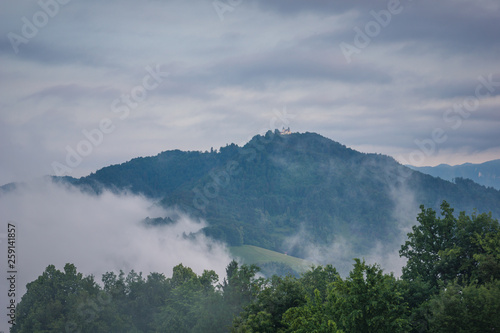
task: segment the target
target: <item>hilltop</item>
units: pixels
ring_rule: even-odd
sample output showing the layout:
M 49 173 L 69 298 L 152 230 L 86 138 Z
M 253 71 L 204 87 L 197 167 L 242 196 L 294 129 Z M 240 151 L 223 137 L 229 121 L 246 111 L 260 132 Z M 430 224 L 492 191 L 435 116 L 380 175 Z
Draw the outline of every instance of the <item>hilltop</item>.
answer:
M 95 192 L 100 192 L 104 188 L 116 191 L 126 190 L 153 198 L 166 207 L 174 207 L 195 217 L 206 220 L 209 226 L 203 230 L 207 235 L 225 242 L 231 246 L 252 245 L 305 258 L 308 254 L 310 245 L 327 246 L 341 239 L 352 247 L 357 255 L 367 254 L 377 244 L 400 244 L 400 238 L 408 226 L 414 223 L 419 204 L 436 209 L 444 199 L 459 211 L 473 212 L 475 208 L 480 212 L 492 212 L 497 219 L 500 215 L 500 191 L 485 187 L 466 179 L 457 178 L 454 183 L 415 171 L 384 155 L 361 153 L 315 133 L 293 133 L 286 135 L 270 131 L 263 135 L 257 135 L 242 147 L 233 144 L 208 152 L 171 150 L 152 157 L 140 157 L 124 163 L 103 168 L 88 176 L 77 179 L 67 177 L 55 179 L 69 182 Z

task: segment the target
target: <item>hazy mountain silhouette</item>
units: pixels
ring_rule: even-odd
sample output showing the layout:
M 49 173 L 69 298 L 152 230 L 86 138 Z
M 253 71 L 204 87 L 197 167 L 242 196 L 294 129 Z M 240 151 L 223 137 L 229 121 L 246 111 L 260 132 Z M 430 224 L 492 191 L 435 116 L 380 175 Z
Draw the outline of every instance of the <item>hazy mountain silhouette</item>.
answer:
M 478 164 L 467 163 L 460 165 L 452 166 L 445 164 L 441 164 L 434 167 L 427 166 L 423 167 L 407 166 L 413 169 L 436 177 L 451 181 L 457 177 L 470 179 L 477 183 L 489 187 L 493 187 L 500 191 L 500 159 L 498 159 Z

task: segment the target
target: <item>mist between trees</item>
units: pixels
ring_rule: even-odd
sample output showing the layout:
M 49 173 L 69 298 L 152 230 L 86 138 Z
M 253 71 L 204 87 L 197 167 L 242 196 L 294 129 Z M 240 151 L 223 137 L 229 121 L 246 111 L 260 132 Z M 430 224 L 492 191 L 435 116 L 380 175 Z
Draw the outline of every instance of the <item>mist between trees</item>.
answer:
M 93 276 L 83 276 L 73 264 L 66 264 L 62 272 L 50 264 L 37 279 L 27 285 L 27 291 L 17 307 L 17 321 L 11 332 L 250 332 L 488 332 L 500 329 L 500 224 L 487 213 L 457 214 L 445 200 L 441 205 L 440 217 L 433 209 L 421 206 L 417 219 L 400 251 L 400 255 L 408 259 L 400 279 L 386 273 L 376 264 L 367 264 L 363 259 L 355 259 L 350 273 L 342 278 L 333 265 L 313 266 L 299 277 L 283 276 L 262 277 L 257 266 L 241 265 L 234 261 L 230 262 L 222 279 L 212 270 L 205 270 L 200 274 L 181 264 L 173 268 L 171 278 L 161 273 L 150 273 L 146 278 L 132 269 L 128 274 L 109 272 L 102 275 L 102 284 L 98 284 Z

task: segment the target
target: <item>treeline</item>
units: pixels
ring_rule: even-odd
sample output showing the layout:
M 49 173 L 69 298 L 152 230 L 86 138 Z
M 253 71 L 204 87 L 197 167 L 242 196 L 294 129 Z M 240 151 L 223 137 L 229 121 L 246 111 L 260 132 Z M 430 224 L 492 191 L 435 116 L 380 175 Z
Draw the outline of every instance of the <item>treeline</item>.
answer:
M 10 332 L 305 332 L 494 332 L 500 330 L 500 225 L 490 214 L 454 215 L 449 203 L 443 202 L 440 216 L 433 210 L 422 207 L 415 224 L 399 254 L 407 259 L 401 278 L 383 272 L 379 266 L 366 264 L 363 260 L 355 259 L 353 268 L 347 277 L 341 277 L 331 265 L 313 267 L 300 277 L 286 276 L 260 277 L 257 266 L 238 265 L 234 260 L 227 267 L 226 276 L 221 283 L 215 271 L 205 271 L 200 276 L 181 264 L 174 267 L 172 277 L 168 278 L 159 273 L 152 273 L 146 277 L 132 270 L 128 275 L 109 272 L 102 276 L 102 285 L 97 284 L 93 276 L 84 276 L 71 264 L 67 264 L 61 272 L 51 265 L 34 281 L 28 284 L 26 293 L 17 307 L 17 323 Z

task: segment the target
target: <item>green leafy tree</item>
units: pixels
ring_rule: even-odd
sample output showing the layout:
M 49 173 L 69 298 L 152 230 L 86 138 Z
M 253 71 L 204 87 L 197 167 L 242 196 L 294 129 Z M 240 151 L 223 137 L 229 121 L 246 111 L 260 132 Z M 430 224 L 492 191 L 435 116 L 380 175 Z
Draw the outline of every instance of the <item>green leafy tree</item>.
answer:
M 428 330 L 431 307 L 429 301 L 433 296 L 438 294 L 451 283 L 467 287 L 471 283 L 484 283 L 500 276 L 499 236 L 500 228 L 497 220 L 493 219 L 491 214 L 480 214 L 474 213 L 468 217 L 463 211 L 456 218 L 453 214 L 453 210 L 447 202 L 443 201 L 441 208 L 441 217 L 437 217 L 434 210 L 421 207 L 421 211 L 417 218 L 418 224 L 414 226 L 408 235 L 408 239 L 401 248 L 400 255 L 408 259 L 402 275 L 405 287 L 405 298 L 410 306 L 412 312 L 410 318 L 414 331 L 419 332 Z
M 324 302 L 324 298 L 317 288 L 314 292 L 314 299 L 312 299 L 308 296 L 306 296 L 306 302 L 305 306 L 289 308 L 283 316 L 283 323 L 287 328 L 284 332 L 303 333 L 342 333 L 342 331 L 337 329 L 337 325 L 335 323 L 326 303 Z
M 223 293 L 224 300 L 232 314 L 238 315 L 243 309 L 243 307 L 251 303 L 256 297 L 261 290 L 264 279 L 255 277 L 259 270 L 258 266 L 254 265 L 242 265 L 240 268 L 237 262 L 233 260 L 226 268 L 226 273 L 227 277 L 223 282 L 220 287 Z
M 80 273 L 78 273 L 76 267 L 72 264 L 66 264 L 63 271 L 57 270 L 54 265 L 49 265 L 42 274 L 35 281 L 28 283 L 27 290 L 17 307 L 17 323 L 12 327 L 11 332 L 16 333 L 33 332 L 65 332 L 68 326 L 75 325 L 83 325 L 82 319 L 77 310 L 78 305 L 82 304 L 81 301 L 90 297 L 97 297 L 99 289 L 92 276 L 85 277 Z
M 336 269 L 331 265 L 329 264 L 325 266 L 314 266 L 309 270 L 303 274 L 300 280 L 306 294 L 310 299 L 316 299 L 316 290 L 318 290 L 321 298 L 323 302 L 326 301 L 327 295 L 327 291 L 329 287 L 333 282 L 337 281 L 340 277 Z
M 278 332 L 273 324 L 272 315 L 265 311 L 260 311 L 256 313 L 249 313 L 244 319 L 240 317 L 240 318 L 235 319 L 231 332 L 238 333 L 269 333 Z
M 450 284 L 437 295 L 433 297 L 429 303 L 429 332 L 455 333 L 460 332 L 474 333 L 495 332 L 500 331 L 500 280 L 495 280 L 482 285 L 472 284 L 464 287 L 456 283 Z
M 400 251 L 400 255 L 406 257 L 408 260 L 406 265 L 403 269 L 403 278 L 412 281 L 420 277 L 424 282 L 429 283 L 429 287 L 437 289 L 438 281 L 441 277 L 440 266 L 438 262 L 440 258 L 440 251 L 453 247 L 453 231 L 455 220 L 452 214 L 453 210 L 445 201 L 441 206 L 443 219 L 436 217 L 436 212 L 430 208 L 425 209 L 423 205 L 419 207 L 422 209 L 417 218 L 418 224 L 412 227 L 412 232 L 408 234 L 408 239 L 402 247 Z
M 191 268 L 179 264 L 173 268 L 173 272 L 172 276 L 168 281 L 171 291 L 165 304 L 155 318 L 156 328 L 163 331 L 190 332 L 197 323 L 198 312 L 197 305 L 205 295 L 205 291 L 210 290 L 208 286 L 213 280 L 214 275 L 210 272 L 205 272 L 203 277 L 197 276 Z
M 481 250 L 480 252 L 474 254 L 473 257 L 477 262 L 477 270 L 475 275 L 473 276 L 476 281 L 481 283 L 489 281 L 493 279 L 496 280 L 500 279 L 500 231 L 496 230 L 496 231 L 483 235 L 476 234 L 474 240 L 480 246 Z
M 408 235 L 408 239 L 401 248 L 400 255 L 408 259 L 407 263 L 403 270 L 403 279 L 410 281 L 420 279 L 429 286 L 429 295 L 438 293 L 440 284 L 444 285 L 456 279 L 462 284 L 468 284 L 473 277 L 478 267 L 477 255 L 487 252 L 478 240 L 483 238 L 490 239 L 487 235 L 498 234 L 499 230 L 498 221 L 493 219 L 491 214 L 474 214 L 470 217 L 461 212 L 458 218 L 453 216 L 453 210 L 447 202 L 443 201 L 441 208 L 442 218 L 437 217 L 435 211 L 431 209 L 425 209 L 421 205 L 421 212 L 417 218 L 418 224 L 414 226 Z
M 197 314 L 196 325 L 193 327 L 192 332 L 207 333 L 218 333 L 229 332 L 234 316 L 225 302 L 222 294 L 220 291 L 216 290 L 199 299 L 198 303 L 196 305 L 196 310 Z
M 290 308 L 302 306 L 305 302 L 305 293 L 301 284 L 296 278 L 291 276 L 281 277 L 274 275 L 268 282 L 263 289 L 257 296 L 254 302 L 247 306 L 245 310 L 235 322 L 234 331 L 239 332 L 245 331 L 250 327 L 253 331 L 260 332 L 274 332 L 279 331 L 285 328 L 282 318 L 283 314 Z
M 340 279 L 334 283 L 329 295 L 329 300 L 333 320 L 343 331 L 356 333 L 381 332 L 404 332 L 408 329 L 407 312 L 407 305 L 403 299 L 402 289 L 398 282 L 393 275 L 384 274 L 378 265 L 369 266 L 355 258 L 354 268 L 345 280 Z

